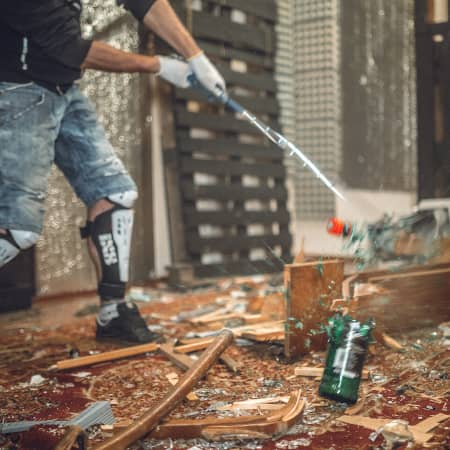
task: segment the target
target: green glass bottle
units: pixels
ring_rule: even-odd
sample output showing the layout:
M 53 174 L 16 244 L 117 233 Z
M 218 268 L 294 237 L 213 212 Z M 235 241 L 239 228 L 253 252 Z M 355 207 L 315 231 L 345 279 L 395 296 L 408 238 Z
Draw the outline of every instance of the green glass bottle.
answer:
M 363 367 L 367 353 L 368 345 L 371 339 L 371 332 L 376 324 L 371 318 L 362 324 L 348 316 L 344 316 L 337 314 L 331 318 L 327 329 L 328 335 L 328 347 L 325 367 L 319 389 L 319 395 L 334 400 L 351 404 L 355 403 L 358 398 L 358 393 Z

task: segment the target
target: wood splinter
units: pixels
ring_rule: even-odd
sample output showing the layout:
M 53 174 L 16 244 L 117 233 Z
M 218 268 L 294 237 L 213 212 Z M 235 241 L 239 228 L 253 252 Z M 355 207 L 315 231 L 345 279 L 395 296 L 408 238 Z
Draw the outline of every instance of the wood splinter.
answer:
M 223 330 L 209 347 L 204 351 L 202 355 L 180 380 L 179 382 L 173 389 L 160 403 L 144 414 L 134 423 L 116 435 L 104 442 L 94 447 L 94 450 L 124 450 L 130 445 L 149 433 L 159 423 L 161 419 L 173 410 L 206 374 L 210 368 L 218 359 L 223 352 L 233 341 L 233 333 L 229 330 Z

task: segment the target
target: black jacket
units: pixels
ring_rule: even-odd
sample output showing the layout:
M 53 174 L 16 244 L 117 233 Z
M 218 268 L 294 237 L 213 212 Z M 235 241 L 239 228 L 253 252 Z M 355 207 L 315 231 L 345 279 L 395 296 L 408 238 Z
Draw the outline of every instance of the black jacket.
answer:
M 80 68 L 91 46 L 91 41 L 82 38 L 80 22 L 81 0 L 0 0 L 0 81 L 24 83 L 32 81 L 56 91 L 65 90 L 76 80 L 81 76 Z M 138 20 L 142 19 L 156 0 L 117 0 L 117 3 L 122 5 L 131 12 Z

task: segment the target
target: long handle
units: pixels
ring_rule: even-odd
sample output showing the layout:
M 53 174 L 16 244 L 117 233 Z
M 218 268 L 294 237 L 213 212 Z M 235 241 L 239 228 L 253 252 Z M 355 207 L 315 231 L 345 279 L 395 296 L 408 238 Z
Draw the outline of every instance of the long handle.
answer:
M 188 79 L 192 87 L 203 93 L 209 98 L 218 101 L 236 113 L 240 114 L 244 118 L 253 126 L 261 132 L 272 142 L 282 150 L 289 152 L 290 156 L 295 154 L 303 163 L 306 168 L 307 166 L 322 183 L 336 195 L 345 201 L 345 197 L 336 189 L 332 183 L 320 170 L 301 150 L 282 135 L 258 119 L 241 105 L 230 97 L 226 92 L 222 91 L 212 92 L 206 89 L 199 81 L 194 74 L 190 74 Z
M 233 333 L 229 330 L 223 330 L 191 368 L 185 374 L 171 392 L 153 409 L 145 414 L 130 426 L 110 439 L 94 447 L 94 450 L 124 450 L 130 445 L 149 433 L 160 421 L 164 417 L 176 407 L 193 388 L 206 374 L 209 369 L 218 359 L 222 353 L 233 341 Z

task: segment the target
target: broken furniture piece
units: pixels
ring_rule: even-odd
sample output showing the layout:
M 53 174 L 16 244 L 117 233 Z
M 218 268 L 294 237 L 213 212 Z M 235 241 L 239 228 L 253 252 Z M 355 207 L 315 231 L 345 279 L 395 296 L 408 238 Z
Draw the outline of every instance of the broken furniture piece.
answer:
M 268 438 L 284 433 L 297 422 L 303 412 L 305 405 L 305 401 L 301 396 L 301 391 L 296 391 L 290 395 L 289 399 L 287 404 L 279 408 L 264 415 L 258 415 L 218 418 L 217 417 L 194 420 L 173 420 L 160 424 L 151 434 L 152 437 L 157 439 L 174 438 L 181 438 L 185 439 L 198 438 L 204 438 L 210 440 L 227 440 L 235 438 L 243 439 Z
M 344 262 L 340 260 L 324 260 L 299 264 L 289 264 L 285 266 L 284 274 L 286 302 L 286 319 L 285 355 L 288 360 L 294 360 L 306 354 L 311 350 L 325 350 L 327 339 L 325 334 L 320 332 L 320 327 L 325 325 L 330 315 L 330 307 L 333 300 L 342 296 L 342 284 L 344 277 Z
M 206 374 L 210 368 L 218 359 L 221 354 L 233 342 L 233 334 L 228 330 L 223 330 L 209 347 L 204 351 L 202 355 L 181 379 L 169 394 L 157 405 L 154 408 L 143 415 L 134 423 L 111 438 L 100 444 L 94 447 L 94 450 L 124 450 L 130 445 L 147 434 L 158 424 L 161 419 L 174 409 Z
M 437 326 L 445 320 L 450 320 L 450 309 L 447 304 L 450 296 L 450 263 L 444 264 L 417 266 L 395 272 L 387 270 L 364 271 L 354 276 L 348 284 L 349 296 L 343 300 L 338 300 L 332 308 L 342 307 L 349 315 L 358 320 L 365 320 L 369 317 L 373 317 L 377 323 L 378 337 L 387 345 L 397 346 L 400 350 L 400 345 L 391 341 L 390 336 L 384 337 L 379 333 L 401 333 L 424 327 Z M 362 284 L 365 285 L 369 284 L 378 289 L 372 289 L 372 293 L 362 293 L 358 286 Z

